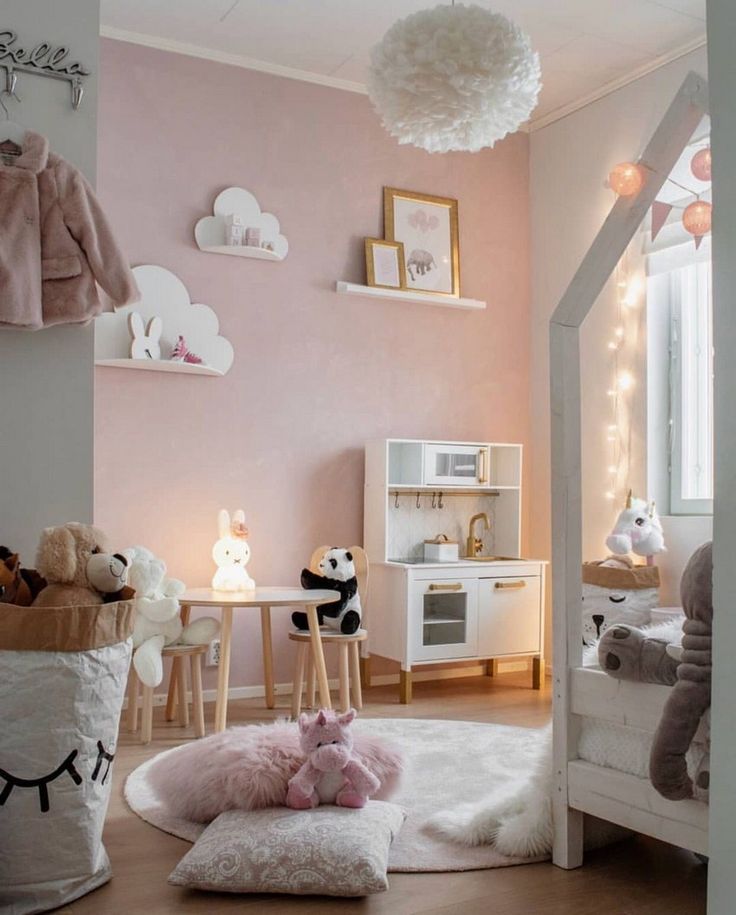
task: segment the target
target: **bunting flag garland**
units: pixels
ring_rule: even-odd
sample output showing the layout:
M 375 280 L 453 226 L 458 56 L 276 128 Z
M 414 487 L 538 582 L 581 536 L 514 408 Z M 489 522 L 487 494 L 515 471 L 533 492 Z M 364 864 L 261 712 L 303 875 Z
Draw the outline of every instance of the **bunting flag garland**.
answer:
M 673 208 L 673 204 L 664 203 L 660 201 L 655 201 L 652 205 L 652 240 L 653 242 L 666 222 L 669 215 Z

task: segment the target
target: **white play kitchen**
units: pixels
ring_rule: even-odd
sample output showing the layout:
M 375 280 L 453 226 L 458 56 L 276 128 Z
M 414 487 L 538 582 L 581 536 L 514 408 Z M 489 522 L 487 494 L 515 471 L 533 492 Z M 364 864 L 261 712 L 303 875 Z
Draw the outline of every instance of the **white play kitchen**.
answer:
M 533 657 L 533 687 L 540 688 L 543 676 L 544 562 L 521 558 L 522 446 L 518 444 L 466 443 L 388 439 L 367 443 L 365 454 L 364 544 L 371 564 L 370 608 L 368 621 L 369 653 L 401 662 L 400 693 L 403 704 L 411 701 L 412 670 L 423 665 L 469 660 L 488 661 L 487 672 L 493 674 L 495 660 Z

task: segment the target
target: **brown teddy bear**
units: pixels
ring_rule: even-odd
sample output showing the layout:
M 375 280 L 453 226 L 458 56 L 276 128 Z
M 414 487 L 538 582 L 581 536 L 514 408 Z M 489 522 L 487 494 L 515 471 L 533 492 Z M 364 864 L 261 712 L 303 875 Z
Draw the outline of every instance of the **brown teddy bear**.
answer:
M 712 543 L 706 543 L 695 551 L 684 570 L 681 581 L 681 599 L 684 612 L 687 618 L 683 625 L 682 656 L 677 669 L 677 680 L 668 699 L 655 735 L 650 757 L 650 778 L 657 791 L 666 798 L 676 800 L 694 797 L 705 799 L 709 785 L 709 762 L 707 748 L 701 755 L 694 777 L 694 784 L 688 773 L 686 755 L 703 719 L 707 737 L 711 697 L 712 649 Z
M 39 572 L 49 582 L 32 603 L 37 607 L 80 606 L 101 604 L 109 601 L 109 595 L 115 595 L 115 599 L 124 597 L 130 560 L 122 553 L 111 553 L 106 535 L 99 529 L 90 525 L 73 522 L 58 527 L 46 528 L 41 536 L 37 552 L 36 564 Z

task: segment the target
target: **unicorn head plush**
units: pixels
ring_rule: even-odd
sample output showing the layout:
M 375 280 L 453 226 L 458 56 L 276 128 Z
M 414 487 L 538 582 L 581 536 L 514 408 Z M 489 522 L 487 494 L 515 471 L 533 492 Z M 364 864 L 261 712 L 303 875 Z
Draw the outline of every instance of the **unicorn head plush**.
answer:
M 606 545 L 613 554 L 624 555 L 630 552 L 647 558 L 647 564 L 653 564 L 653 556 L 665 550 L 663 530 L 654 502 L 649 503 L 641 499 L 632 499 L 632 490 L 629 491 L 625 508 L 619 515 L 613 530 L 606 540 Z

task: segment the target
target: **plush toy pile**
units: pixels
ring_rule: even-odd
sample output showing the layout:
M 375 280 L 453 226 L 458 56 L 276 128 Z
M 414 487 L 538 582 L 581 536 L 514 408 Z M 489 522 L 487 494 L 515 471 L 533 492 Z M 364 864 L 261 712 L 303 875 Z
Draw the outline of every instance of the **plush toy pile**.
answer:
M 318 567 L 321 574 L 317 574 L 306 568 L 301 572 L 301 586 L 308 590 L 323 589 L 337 591 L 340 595 L 340 600 L 320 606 L 317 610 L 320 625 L 325 625 L 344 634 L 353 634 L 360 628 L 362 611 L 355 567 L 352 554 L 348 549 L 333 547 L 326 552 L 320 562 Z M 297 629 L 306 630 L 308 627 L 307 614 L 302 612 L 294 612 L 291 619 Z

